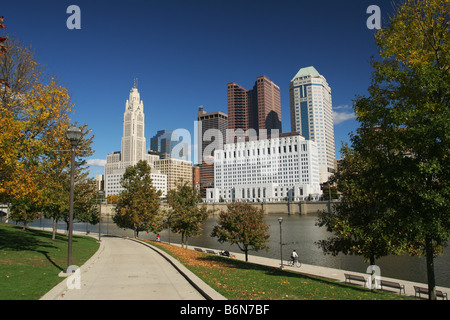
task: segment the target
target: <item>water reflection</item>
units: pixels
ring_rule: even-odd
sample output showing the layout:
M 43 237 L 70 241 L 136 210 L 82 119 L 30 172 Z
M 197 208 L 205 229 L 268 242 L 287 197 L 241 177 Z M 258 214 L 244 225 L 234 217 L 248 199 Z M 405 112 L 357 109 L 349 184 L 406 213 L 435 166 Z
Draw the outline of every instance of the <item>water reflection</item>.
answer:
M 282 225 L 283 259 L 288 258 L 291 251 L 296 248 L 302 263 L 341 269 L 357 272 L 365 272 L 368 264 L 363 261 L 362 257 L 356 256 L 348 256 L 341 254 L 337 256 L 324 255 L 315 242 L 329 237 L 331 235 L 324 229 L 316 226 L 317 215 L 311 214 L 304 216 L 286 214 L 281 216 L 283 220 Z M 376 263 L 381 269 L 382 276 L 418 282 L 427 283 L 425 258 L 405 256 L 389 256 L 378 259 Z M 201 236 L 189 239 L 189 245 L 211 248 L 216 250 L 227 249 L 231 252 L 240 252 L 236 244 L 232 246 L 227 243 L 221 244 L 216 239 L 209 236 L 217 222 L 217 215 L 208 218 L 202 226 L 203 231 Z M 257 255 L 276 259 L 280 259 L 280 226 L 278 220 L 278 215 L 268 215 L 265 219 L 269 227 L 270 238 L 268 244 L 271 248 L 267 251 L 249 252 L 250 255 Z M 438 286 L 450 287 L 450 251 L 447 246 L 443 255 L 436 258 L 435 263 L 436 282 Z M 133 231 L 118 228 L 109 217 L 102 219 L 101 228 L 102 234 L 107 234 L 133 237 Z M 161 240 L 173 243 L 181 243 L 181 235 L 164 230 L 160 233 Z M 31 226 L 52 227 L 51 221 L 44 219 L 35 221 Z M 143 239 L 156 240 L 156 234 L 142 232 L 138 235 Z M 86 223 L 74 223 L 74 230 L 86 231 Z M 98 225 L 94 226 L 88 225 L 90 232 L 98 233 Z M 58 229 L 66 230 L 66 223 L 58 223 Z

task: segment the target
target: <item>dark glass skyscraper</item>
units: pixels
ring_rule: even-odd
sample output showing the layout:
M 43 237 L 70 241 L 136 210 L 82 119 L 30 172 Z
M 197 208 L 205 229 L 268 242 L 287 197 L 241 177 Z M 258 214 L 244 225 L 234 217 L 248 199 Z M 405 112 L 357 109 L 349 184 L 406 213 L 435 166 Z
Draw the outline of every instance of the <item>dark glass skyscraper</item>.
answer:
M 214 188 L 214 166 L 213 161 L 214 151 L 215 149 L 210 146 L 216 146 L 221 149 L 223 148 L 223 143 L 225 143 L 226 136 L 226 130 L 228 126 L 228 115 L 222 112 L 216 112 L 208 113 L 202 109 L 204 107 L 199 107 L 197 119 L 198 121 L 198 139 L 197 143 L 198 151 L 198 160 L 200 168 L 200 192 L 202 197 L 206 197 L 206 188 Z M 222 141 L 218 141 L 219 138 L 217 134 L 221 135 Z M 216 131 L 212 130 L 208 132 L 211 129 L 216 129 Z M 212 137 L 209 133 L 213 133 Z
M 173 150 L 176 145 L 182 142 L 176 133 L 174 135 L 174 130 L 159 130 L 156 135 L 151 138 L 150 143 L 150 149 L 155 152 L 157 152 L 162 159 L 175 158 L 175 159 L 188 160 L 184 154 L 182 148 L 179 154 L 173 154 Z

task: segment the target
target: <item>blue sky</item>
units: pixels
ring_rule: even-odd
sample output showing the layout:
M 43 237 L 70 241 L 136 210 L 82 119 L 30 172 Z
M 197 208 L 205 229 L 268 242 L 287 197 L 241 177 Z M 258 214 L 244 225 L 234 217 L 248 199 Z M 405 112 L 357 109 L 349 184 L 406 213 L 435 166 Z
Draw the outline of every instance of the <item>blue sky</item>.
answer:
M 373 40 L 374 32 L 366 27 L 368 5 L 379 5 L 384 24 L 392 13 L 391 0 L 313 1 L 219 0 L 160 0 L 90 0 L 45 0 L 37 1 L 15 0 L 2 3 L 0 15 L 5 16 L 6 34 L 14 36 L 26 44 L 31 44 L 38 60 L 49 74 L 56 76 L 62 85 L 68 88 L 75 106 L 73 120 L 90 127 L 95 137 L 93 147 L 96 152 L 89 160 L 94 164 L 96 159 L 105 160 L 108 153 L 120 150 L 123 114 L 126 100 L 135 78 L 144 104 L 147 145 L 150 148 L 150 139 L 158 130 L 183 128 L 189 130 L 194 141 L 194 124 L 200 104 L 207 112 L 220 111 L 227 113 L 226 84 L 234 81 L 251 90 L 257 76 L 265 75 L 281 87 L 282 120 L 283 132 L 290 132 L 289 95 L 289 82 L 300 68 L 314 66 L 327 80 L 332 90 L 333 107 L 340 122 L 335 123 L 336 154 L 339 159 L 342 141 L 348 141 L 349 133 L 357 129 L 357 123 L 352 116 L 352 103 L 356 95 L 364 95 L 369 85 L 372 70 L 369 64 L 371 56 L 379 56 Z M 65 24 L 70 15 L 66 13 L 68 5 L 78 5 L 81 10 L 81 30 L 69 30 Z M 91 175 L 103 173 L 103 168 L 92 165 Z

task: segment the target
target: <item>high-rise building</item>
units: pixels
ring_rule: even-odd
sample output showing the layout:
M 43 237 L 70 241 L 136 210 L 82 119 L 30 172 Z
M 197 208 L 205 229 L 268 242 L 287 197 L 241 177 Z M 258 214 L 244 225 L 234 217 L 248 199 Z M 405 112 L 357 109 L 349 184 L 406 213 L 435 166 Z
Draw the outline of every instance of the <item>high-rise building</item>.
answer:
M 146 142 L 144 128 L 145 125 L 144 106 L 137 88 L 135 87 L 130 90 L 129 98 L 126 102 L 123 124 L 123 132 L 121 152 L 123 163 L 125 167 L 136 164 L 139 161 L 145 159 L 146 151 Z
M 188 149 L 181 146 L 179 148 L 175 148 L 179 143 L 183 144 L 182 138 L 177 135 L 176 131 L 172 130 L 159 130 L 156 135 L 151 138 L 150 143 L 150 150 L 157 152 L 162 159 L 173 158 L 183 160 L 187 160 L 187 153 L 183 151 Z
M 200 195 L 200 164 L 196 164 L 192 167 L 193 173 L 193 186 L 197 191 Z
M 105 179 L 104 183 L 105 189 L 105 196 L 119 194 L 123 189 L 121 186 L 120 181 L 127 167 L 132 166 L 142 160 L 146 160 L 152 168 L 151 175 L 154 187 L 162 192 L 162 197 L 165 197 L 167 192 L 167 176 L 159 172 L 153 165 L 155 156 L 146 152 L 145 125 L 143 107 L 143 102 L 140 97 L 136 84 L 131 90 L 128 99 L 125 104 L 125 110 L 123 122 L 123 133 L 121 145 L 121 151 L 116 151 L 107 155 L 107 161 L 105 167 Z
M 307 140 L 312 140 L 316 142 L 318 150 L 318 156 L 320 183 L 327 182 L 334 171 L 335 163 L 335 146 L 331 90 L 326 80 L 313 66 L 300 69 L 291 81 L 289 86 L 290 98 L 291 131 L 300 133 Z
M 214 187 L 214 163 L 213 165 L 214 151 L 217 149 L 222 149 L 226 138 L 226 132 L 228 125 L 228 115 L 220 111 L 208 113 L 204 111 L 203 107 L 199 107 L 197 116 L 198 126 L 198 139 L 197 143 L 198 149 L 199 173 L 200 177 L 199 187 L 201 196 L 206 197 L 206 188 L 210 188 Z
M 228 83 L 227 88 L 228 112 L 228 128 L 234 130 L 241 129 L 245 132 L 249 129 L 254 129 L 259 137 L 261 129 L 267 129 L 267 135 L 272 134 L 272 130 L 277 130 L 282 133 L 280 88 L 266 76 L 259 76 L 256 81 L 253 89 L 247 90 L 241 86 L 234 82 Z
M 197 118 L 198 124 L 198 158 L 199 162 L 208 158 L 209 157 L 213 158 L 214 154 L 214 150 L 216 146 L 222 149 L 222 146 L 225 142 L 225 137 L 228 126 L 228 115 L 220 111 L 207 113 L 201 105 L 198 110 Z M 221 139 L 223 141 L 217 141 Z M 220 133 L 220 137 L 218 136 Z
M 192 186 L 193 180 L 192 162 L 178 159 L 167 158 L 169 159 L 160 159 L 154 161 L 154 166 L 158 171 L 167 176 L 167 191 L 176 189 L 176 185 L 180 183 L 182 184 L 187 182 L 189 186 Z
M 97 186 L 96 190 L 104 190 L 104 175 L 96 175 L 96 186 Z

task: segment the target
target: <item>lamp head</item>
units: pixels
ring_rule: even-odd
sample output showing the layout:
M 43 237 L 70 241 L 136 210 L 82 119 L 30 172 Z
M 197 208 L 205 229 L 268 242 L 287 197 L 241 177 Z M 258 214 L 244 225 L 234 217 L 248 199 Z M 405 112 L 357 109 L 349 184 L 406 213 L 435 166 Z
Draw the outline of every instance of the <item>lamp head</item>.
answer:
M 66 136 L 67 138 L 71 143 L 73 147 L 76 147 L 79 143 L 82 137 L 82 134 L 81 129 L 75 126 L 71 126 L 66 132 Z

